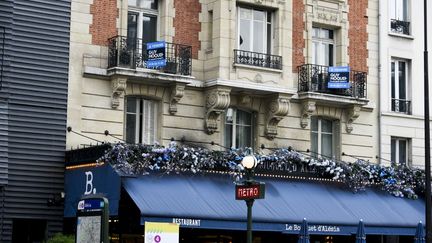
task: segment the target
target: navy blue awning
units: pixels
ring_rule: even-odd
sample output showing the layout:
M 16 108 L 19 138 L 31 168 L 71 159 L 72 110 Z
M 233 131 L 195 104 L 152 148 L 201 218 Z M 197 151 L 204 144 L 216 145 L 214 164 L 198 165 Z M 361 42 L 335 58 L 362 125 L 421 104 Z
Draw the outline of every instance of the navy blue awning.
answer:
M 254 230 L 273 231 L 288 233 L 297 233 L 303 218 L 307 218 L 311 234 L 329 234 L 341 235 L 354 234 L 359 220 L 363 218 L 367 234 L 402 235 L 414 235 L 416 226 L 420 220 L 424 221 L 424 214 L 425 208 L 423 200 L 400 199 L 380 191 L 369 189 L 367 191 L 354 194 L 348 189 L 339 184 L 333 183 L 310 181 L 293 181 L 263 178 L 258 179 L 266 183 L 266 192 L 265 199 L 255 200 L 253 211 Z M 187 175 L 167 175 L 162 177 L 148 176 L 133 178 L 123 178 L 123 186 L 141 211 L 142 221 L 177 222 L 183 227 L 195 227 L 200 228 L 242 230 L 246 229 L 246 206 L 244 201 L 235 200 L 235 186 L 228 176 L 200 175 L 191 176 Z

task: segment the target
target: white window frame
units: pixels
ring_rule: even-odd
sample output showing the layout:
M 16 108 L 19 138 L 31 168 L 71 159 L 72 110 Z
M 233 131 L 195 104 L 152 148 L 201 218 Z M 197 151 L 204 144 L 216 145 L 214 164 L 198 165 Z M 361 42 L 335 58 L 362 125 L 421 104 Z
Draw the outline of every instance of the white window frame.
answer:
M 337 159 L 339 159 L 340 147 L 340 124 L 339 120 L 332 119 L 324 117 L 314 116 L 312 117 L 311 118 L 311 151 L 313 152 L 312 156 L 318 158 L 322 158 L 323 151 L 322 150 L 322 136 L 323 134 L 332 135 L 332 139 L 331 154 L 330 158 Z M 322 129 L 322 120 L 330 121 L 332 125 L 332 132 L 323 132 Z M 313 145 L 313 140 L 312 138 L 313 134 L 317 134 L 317 151 L 312 151 Z M 313 119 L 316 119 L 318 124 L 317 125 L 317 131 L 313 130 L 313 124 L 312 126 Z
M 390 8 L 389 13 L 390 19 L 393 19 L 402 21 L 409 22 L 410 16 L 409 12 L 410 8 L 410 0 L 390 0 L 389 2 L 389 6 Z
M 393 153 L 392 146 L 393 141 L 395 141 L 395 152 L 394 150 L 395 156 L 395 161 L 391 161 L 394 163 L 398 165 L 404 164 L 408 166 L 409 165 L 410 149 L 410 143 L 408 138 L 395 137 L 391 137 L 391 142 L 390 146 L 391 152 L 390 150 L 390 155 L 391 157 Z M 400 143 L 401 141 L 405 142 L 405 162 L 403 163 L 399 160 L 400 156 Z
M 406 63 L 405 64 L 405 94 L 406 98 L 403 100 L 408 101 L 410 100 L 410 78 L 409 80 L 410 74 L 410 60 L 398 58 L 392 58 L 390 64 L 389 71 L 390 69 L 390 110 L 394 112 L 398 112 L 399 111 L 394 111 L 392 107 L 393 99 L 401 100 L 400 97 L 399 93 L 400 89 L 399 84 L 399 74 L 398 76 L 400 64 L 402 62 Z M 394 84 L 395 93 L 395 97 L 393 97 L 392 92 L 393 87 L 392 76 L 392 64 L 395 63 L 395 72 L 394 70 L 395 76 L 394 74 L 395 79 Z
M 231 140 L 231 147 L 236 148 L 238 148 L 238 145 L 236 143 L 236 137 L 237 127 L 240 126 L 249 126 L 250 128 L 251 133 L 250 135 L 251 139 L 250 144 L 252 148 L 254 145 L 255 138 L 254 137 L 254 129 L 253 131 L 255 119 L 255 114 L 252 112 L 247 111 L 235 108 L 228 108 L 226 111 L 225 115 L 224 124 L 224 130 L 226 133 L 226 125 L 228 124 L 232 125 Z M 250 124 L 252 125 L 245 125 L 237 124 L 237 114 L 239 111 L 248 113 L 251 115 L 251 119 Z M 227 117 L 231 117 L 231 123 L 226 123 Z M 224 141 L 225 145 L 229 147 L 229 145 L 225 143 L 225 139 Z M 226 138 L 227 134 L 225 134 Z
M 125 140 L 128 140 L 127 135 L 127 130 L 126 132 L 128 120 L 127 119 L 127 115 L 135 115 L 135 139 L 134 143 L 136 144 L 140 143 L 147 144 L 153 144 L 157 141 L 158 137 L 158 123 L 159 117 L 158 119 L 159 109 L 159 102 L 156 101 L 138 97 L 128 97 L 131 98 L 135 98 L 135 112 L 129 112 L 127 108 L 127 100 L 126 98 L 125 107 L 126 116 L 125 119 Z M 148 114 L 154 117 L 146 120 L 144 107 L 146 104 L 148 109 L 153 104 L 154 108 L 153 114 Z M 153 131 L 147 132 L 146 127 L 150 127 L 151 119 L 153 123 Z M 141 129 L 141 134 L 139 133 Z
M 161 8 L 160 3 L 161 5 L 161 1 L 158 1 L 158 8 L 156 9 L 140 8 L 139 7 L 133 6 L 128 5 L 128 16 L 130 12 L 138 15 L 137 24 L 137 39 L 138 39 L 142 40 L 143 32 L 143 18 L 146 17 L 152 17 L 156 18 L 156 40 L 158 40 L 160 35 L 160 12 L 159 12 Z M 141 49 L 143 48 L 138 48 L 139 52 L 143 51 Z M 141 45 L 144 43 L 140 43 Z
M 254 47 L 253 38 L 251 38 L 251 45 L 249 49 L 241 49 L 240 44 L 241 14 L 241 9 L 251 11 L 252 17 L 253 15 L 253 11 L 257 11 L 264 12 L 265 14 L 263 24 L 263 31 L 264 29 L 263 38 L 263 54 L 271 54 L 273 50 L 273 21 L 274 23 L 273 17 L 273 13 L 267 10 L 257 8 L 247 7 L 238 6 L 237 9 L 237 28 L 238 32 L 237 37 L 237 48 L 240 50 L 254 52 L 259 52 L 260 51 L 254 50 Z M 252 20 L 251 19 L 249 28 L 251 37 L 255 36 L 254 35 L 254 31 L 253 24 L 254 20 Z M 266 42 L 268 41 L 268 36 L 270 33 L 270 43 Z M 271 22 L 268 22 L 268 15 L 270 15 Z M 270 25 L 270 27 L 267 26 Z
M 313 27 L 313 31 L 317 30 L 316 31 L 318 32 L 318 36 L 314 36 L 312 33 L 312 64 L 326 66 L 334 66 L 335 64 L 336 51 L 335 36 L 335 30 L 324 28 L 317 27 Z M 324 55 L 324 50 L 325 50 L 324 46 L 329 46 L 332 45 L 332 53 L 328 54 L 332 55 L 332 59 L 333 63 L 325 63 L 328 61 L 324 60 L 329 58 L 330 57 Z M 332 31 L 333 33 L 333 38 L 325 38 L 321 37 L 321 33 L 324 31 Z M 315 44 L 317 44 L 318 48 L 318 50 L 315 49 Z

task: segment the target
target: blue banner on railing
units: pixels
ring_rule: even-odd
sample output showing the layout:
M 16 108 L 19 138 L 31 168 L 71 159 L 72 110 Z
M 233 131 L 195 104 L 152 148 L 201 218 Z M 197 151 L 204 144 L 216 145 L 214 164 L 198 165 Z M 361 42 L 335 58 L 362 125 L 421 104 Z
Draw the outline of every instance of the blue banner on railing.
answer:
M 165 67 L 166 65 L 166 54 L 165 50 L 166 48 L 166 44 L 163 40 L 159 42 L 155 42 L 147 43 L 147 54 L 148 58 L 147 63 L 147 68 L 156 68 Z
M 338 66 L 334 67 L 329 67 L 329 77 L 328 88 L 331 89 L 349 89 L 350 87 L 349 79 L 350 67 L 348 66 Z

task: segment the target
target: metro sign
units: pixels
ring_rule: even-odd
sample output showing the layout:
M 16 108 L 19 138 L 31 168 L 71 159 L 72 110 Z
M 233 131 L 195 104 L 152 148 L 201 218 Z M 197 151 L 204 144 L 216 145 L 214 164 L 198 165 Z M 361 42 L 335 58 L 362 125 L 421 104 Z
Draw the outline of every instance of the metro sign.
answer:
M 265 196 L 265 184 L 263 183 L 255 183 L 257 184 L 252 184 L 248 185 L 246 184 L 236 185 L 236 200 L 242 200 L 259 199 L 263 199 Z

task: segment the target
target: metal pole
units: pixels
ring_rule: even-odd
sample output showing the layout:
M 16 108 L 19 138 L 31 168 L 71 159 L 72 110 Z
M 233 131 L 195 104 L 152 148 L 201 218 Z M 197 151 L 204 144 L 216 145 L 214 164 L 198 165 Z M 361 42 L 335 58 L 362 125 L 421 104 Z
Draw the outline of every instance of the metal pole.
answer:
M 246 200 L 247 208 L 247 243 L 252 243 L 252 208 L 254 201 L 254 199 L 248 199 L 250 200 Z
M 252 208 L 254 201 L 254 199 L 247 199 L 249 200 L 244 200 L 246 201 L 247 209 L 247 243 L 252 243 Z M 247 169 L 246 172 L 246 183 L 247 185 L 251 185 L 253 182 L 253 169 Z
M 424 110 L 425 120 L 424 118 L 425 126 L 425 164 L 426 184 L 425 188 L 426 192 L 426 218 L 426 243 L 432 243 L 432 232 L 431 209 L 431 204 L 432 206 L 431 197 L 431 177 L 430 154 L 430 128 L 429 105 L 429 94 L 428 71 L 428 56 L 427 23 L 427 0 L 424 0 L 424 62 Z

